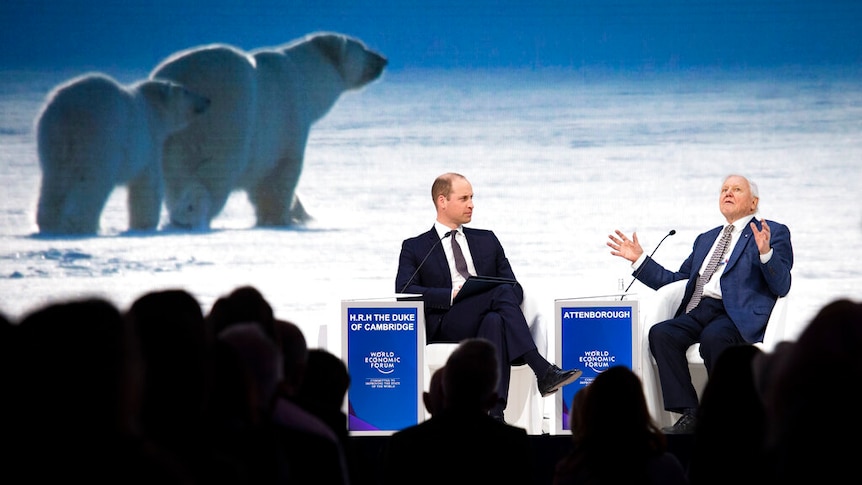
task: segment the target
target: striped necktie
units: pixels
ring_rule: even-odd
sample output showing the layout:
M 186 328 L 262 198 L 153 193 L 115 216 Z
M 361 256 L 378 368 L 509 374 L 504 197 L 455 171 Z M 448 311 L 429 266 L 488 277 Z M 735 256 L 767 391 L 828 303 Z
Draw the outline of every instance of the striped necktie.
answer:
M 686 308 L 686 313 L 688 313 L 698 305 L 701 300 L 704 286 L 711 278 L 728 249 L 731 239 L 734 226 L 729 224 L 725 229 L 705 269 L 703 274 L 698 277 L 693 294 Z

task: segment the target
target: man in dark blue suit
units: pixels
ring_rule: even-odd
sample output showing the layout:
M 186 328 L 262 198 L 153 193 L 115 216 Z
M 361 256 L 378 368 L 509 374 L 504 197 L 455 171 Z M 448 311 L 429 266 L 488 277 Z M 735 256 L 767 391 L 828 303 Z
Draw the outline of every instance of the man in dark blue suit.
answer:
M 696 391 L 692 384 L 686 356 L 687 348 L 698 341 L 708 375 L 723 350 L 734 345 L 755 343 L 763 340 L 766 325 L 777 298 L 787 295 L 790 289 L 793 254 L 789 229 L 778 222 L 755 218 L 759 200 L 757 186 L 746 178 L 738 175 L 730 175 L 724 180 L 719 197 L 719 207 L 727 223 L 699 235 L 695 240 L 692 252 L 676 272 L 668 270 L 644 254 L 635 233 L 629 238 L 617 230 L 607 243 L 613 254 L 631 261 L 637 279 L 653 290 L 677 280 L 688 279 L 683 300 L 673 319 L 661 322 L 651 327 L 648 338 L 651 351 L 656 360 L 666 410 L 681 414 L 677 422 L 663 431 L 670 433 L 691 433 L 694 429 L 698 400 Z M 729 243 L 723 251 L 720 247 L 725 231 L 729 236 Z M 716 262 L 712 265 L 708 264 L 717 251 Z
M 516 279 L 500 242 L 492 231 L 462 227 L 471 221 L 473 209 L 473 190 L 468 180 L 460 174 L 446 172 L 433 182 L 431 194 L 437 213 L 436 223 L 428 232 L 403 241 L 395 284 L 396 292 L 401 293 L 421 294 L 424 303 L 427 342 L 459 342 L 467 338 L 480 337 L 491 341 L 497 349 L 500 372 L 497 404 L 490 409 L 490 415 L 501 421 L 507 400 L 511 363 L 526 364 L 536 373 L 540 395 L 545 396 L 576 380 L 583 373 L 577 369 L 564 371 L 549 362 L 539 354 L 520 306 L 523 299 L 523 291 L 519 284 L 500 284 L 487 291 L 454 301 L 467 276 L 485 276 Z M 462 265 L 460 271 L 455 261 L 460 259 Z

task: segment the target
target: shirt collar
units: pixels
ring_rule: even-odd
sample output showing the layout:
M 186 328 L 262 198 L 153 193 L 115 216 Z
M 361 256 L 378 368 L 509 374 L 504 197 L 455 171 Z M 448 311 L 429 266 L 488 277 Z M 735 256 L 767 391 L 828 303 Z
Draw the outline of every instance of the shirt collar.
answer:
M 434 226 L 437 232 L 439 238 L 441 239 L 448 233 L 452 231 L 452 229 L 445 225 L 439 222 L 435 221 Z M 463 226 L 457 226 L 456 230 L 463 233 Z
M 748 215 L 743 217 L 732 222 L 734 228 L 732 233 L 737 234 L 741 233 L 747 226 L 750 221 L 754 219 L 754 215 Z M 727 226 L 729 224 L 724 224 L 723 228 Z

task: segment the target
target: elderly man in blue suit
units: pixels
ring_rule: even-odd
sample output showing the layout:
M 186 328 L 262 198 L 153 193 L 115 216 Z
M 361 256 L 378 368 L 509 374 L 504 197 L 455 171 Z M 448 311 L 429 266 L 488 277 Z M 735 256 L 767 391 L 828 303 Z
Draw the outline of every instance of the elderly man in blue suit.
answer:
M 486 291 L 456 300 L 459 291 L 469 276 L 487 276 L 517 280 L 500 242 L 492 231 L 463 227 L 472 220 L 473 204 L 473 187 L 464 176 L 456 173 L 445 173 L 434 181 L 431 192 L 437 215 L 434 225 L 429 231 L 403 241 L 395 284 L 396 292 L 420 294 L 425 308 L 426 336 L 428 342 L 459 342 L 467 338 L 480 337 L 491 341 L 497 349 L 500 372 L 496 404 L 488 414 L 502 422 L 507 401 L 511 364 L 524 363 L 536 373 L 538 389 L 543 397 L 580 378 L 582 372 L 576 369 L 564 371 L 540 355 L 520 306 L 523 299 L 523 290 L 519 284 L 500 284 Z
M 667 269 L 645 255 L 635 233 L 629 238 L 617 229 L 607 244 L 612 250 L 611 254 L 631 261 L 635 277 L 653 290 L 677 280 L 688 279 L 682 303 L 674 318 L 654 325 L 649 332 L 649 347 L 656 361 L 666 410 L 682 414 L 674 425 L 663 430 L 668 433 L 685 434 L 693 432 L 696 422 L 697 394 L 692 384 L 685 353 L 689 346 L 697 342 L 708 374 L 723 350 L 734 345 L 755 343 L 763 340 L 766 325 L 777 298 L 787 295 L 790 289 L 793 254 L 789 229 L 778 222 L 755 218 L 759 200 L 757 186 L 745 177 L 731 174 L 723 182 L 719 196 L 719 208 L 727 223 L 701 234 L 695 239 L 692 252 L 676 272 Z

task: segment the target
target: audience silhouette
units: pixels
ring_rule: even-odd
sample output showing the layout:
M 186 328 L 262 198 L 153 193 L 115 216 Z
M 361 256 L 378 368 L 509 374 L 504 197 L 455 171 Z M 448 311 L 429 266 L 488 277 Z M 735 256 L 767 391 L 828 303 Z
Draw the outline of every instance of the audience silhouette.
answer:
M 793 344 L 785 348 L 767 379 L 765 401 L 771 424 L 767 444 L 772 460 L 772 483 L 840 483 L 855 475 L 857 469 L 858 449 L 851 441 L 862 434 L 862 418 L 858 411 L 862 406 L 858 385 L 862 380 L 862 303 L 840 298 L 829 303 L 821 309 Z
M 429 390 L 423 392 L 423 403 L 428 413 L 433 416 L 443 410 L 444 402 L 442 378 L 445 369 L 445 365 L 435 370 L 430 377 Z
M 575 440 L 582 428 L 583 412 L 584 401 L 585 401 L 589 386 L 585 386 L 578 390 L 573 397 L 572 400 L 569 413 L 569 427 L 573 437 Z
M 218 446 L 226 441 L 219 435 L 222 429 L 215 426 L 213 402 L 216 383 L 216 339 L 211 327 L 205 320 L 200 303 L 188 291 L 180 289 L 166 289 L 147 293 L 135 300 L 125 314 L 139 345 L 143 371 L 140 410 L 141 428 L 145 436 L 184 466 L 197 482 L 233 484 L 246 473 L 241 462 Z
M 266 334 L 275 339 L 274 323 L 275 319 L 272 307 L 259 290 L 253 286 L 245 285 L 232 290 L 228 295 L 220 297 L 215 301 L 206 317 L 216 335 L 232 324 L 241 323 L 257 322 L 262 326 Z
M 666 438 L 649 414 L 640 379 L 629 368 L 622 366 L 613 366 L 602 372 L 588 386 L 588 390 L 572 404 L 572 419 L 575 423 L 572 436 L 573 446 L 569 454 L 562 458 L 557 464 L 554 477 L 554 485 L 589 484 L 650 484 L 683 485 L 687 483 L 684 469 L 678 459 L 666 450 Z
M 341 359 L 324 349 L 315 348 L 309 350 L 305 377 L 302 382 L 296 399 L 302 407 L 324 421 L 338 436 L 347 436 L 347 417 L 342 409 L 345 397 L 350 384 L 350 377 L 346 366 Z
M 757 346 L 744 344 L 726 348 L 719 356 L 703 391 L 697 413 L 697 423 L 694 434 L 694 447 L 689 460 L 688 478 L 690 484 L 769 483 L 764 449 L 766 433 L 766 412 L 754 379 L 754 363 L 764 354 Z
M 222 436 L 221 445 L 242 463 L 246 479 L 251 483 L 291 483 L 295 472 L 290 461 L 291 456 L 283 450 L 276 428 L 272 426 L 270 418 L 277 388 L 282 378 L 282 358 L 280 350 L 257 322 L 231 324 L 216 336 L 225 353 L 230 353 L 234 358 L 230 361 L 238 366 L 239 385 L 243 391 L 237 418 Z
M 12 415 L 13 408 L 11 398 L 17 391 L 13 385 L 13 379 L 17 377 L 16 373 L 13 371 L 18 365 L 16 356 L 17 346 L 16 338 L 17 334 L 17 325 L 3 314 L 0 312 L 0 394 L 5 397 L 0 399 L 0 436 L 3 436 Z
M 321 420 L 335 433 L 344 452 L 350 477 L 352 483 L 360 483 L 371 473 L 370 468 L 359 461 L 359 451 L 355 449 L 355 444 L 350 438 L 347 426 L 348 418 L 343 408 L 351 380 L 346 364 L 339 357 L 324 349 L 314 348 L 309 350 L 305 377 L 297 394 L 297 401 L 301 407 Z
M 0 313 L 0 441 L 4 446 L 4 483 L 25 475 L 30 483 L 82 480 L 97 484 L 238 485 L 315 484 L 534 483 L 536 456 L 525 430 L 493 420 L 488 413 L 497 400 L 497 353 L 492 342 L 477 337 L 462 341 L 444 366 L 435 372 L 423 399 L 431 418 L 389 436 L 380 453 L 380 466 L 361 462 L 356 440 L 350 439 L 342 404 L 352 379 L 342 360 L 325 349 L 309 349 L 299 326 L 275 317 L 270 304 L 256 288 L 243 285 L 217 300 L 206 315 L 192 293 L 177 288 L 143 294 L 124 312 L 103 298 L 91 297 L 48 303 L 14 322 Z M 752 344 L 728 347 L 719 357 L 701 397 L 687 471 L 667 448 L 666 438 L 648 414 L 640 378 L 624 365 L 607 369 L 573 396 L 570 415 L 572 450 L 553 467 L 553 484 L 658 483 L 666 484 L 771 483 L 810 481 L 839 482 L 854 472 L 855 449 L 845 441 L 862 433 L 862 420 L 855 412 L 861 402 L 854 384 L 862 380 L 862 303 L 840 298 L 822 307 L 796 341 L 782 342 L 767 354 Z M 813 424 L 826 408 L 833 411 L 831 425 Z
M 339 438 L 331 427 L 317 416 L 311 413 L 299 405 L 297 401 L 299 391 L 305 376 L 308 359 L 308 350 L 305 338 L 300 328 L 292 322 L 281 320 L 276 320 L 275 325 L 277 339 L 283 354 L 283 378 L 276 395 L 273 419 L 278 425 L 322 436 L 334 443 L 340 444 Z M 342 466 L 346 466 L 342 451 Z
M 4 393 L 3 468 L 6 483 L 56 483 L 76 481 L 100 484 L 118 483 L 141 484 L 170 483 L 174 484 L 193 483 L 183 467 L 154 447 L 138 431 L 136 399 L 139 395 L 138 365 L 134 339 L 121 313 L 111 302 L 98 298 L 85 298 L 79 300 L 51 303 L 25 316 L 16 327 L 5 332 L 10 339 L 3 344 L 14 360 L 14 369 Z
M 305 338 L 300 328 L 291 322 L 275 318 L 274 325 L 277 343 L 283 354 L 283 378 L 276 394 L 273 420 L 283 438 L 283 445 L 289 453 L 293 473 L 290 483 L 352 483 L 350 472 L 343 442 L 335 431 L 317 415 L 300 406 L 299 399 L 300 391 L 306 378 L 309 362 L 309 352 Z
M 489 415 L 489 410 L 497 403 L 497 381 L 500 377 L 495 346 L 489 341 L 479 338 L 463 339 L 449 357 L 442 376 L 444 401 L 444 408 L 427 420 L 394 433 L 383 449 L 383 484 L 430 484 L 531 483 L 533 479 L 533 452 L 525 429 L 500 422 Z
M 271 306 L 259 290 L 247 284 L 216 300 L 206 318 L 217 331 L 219 339 L 227 342 L 235 339 L 230 336 L 240 331 L 248 338 L 253 334 L 258 347 L 270 348 L 276 353 L 264 352 L 270 357 L 260 360 L 251 349 L 244 351 L 233 343 L 234 350 L 239 352 L 241 367 L 248 371 L 264 366 L 271 372 L 261 372 L 244 386 L 258 404 L 251 410 L 254 418 L 241 428 L 247 430 L 241 435 L 250 441 L 250 445 L 242 445 L 243 440 L 233 440 L 235 453 L 244 453 L 244 462 L 259 475 L 253 479 L 275 479 L 278 483 L 328 485 L 341 485 L 350 483 L 344 452 L 336 434 L 320 419 L 299 406 L 297 400 L 308 370 L 308 350 L 302 332 L 295 324 L 275 317 Z M 261 461 L 260 454 L 274 454 L 275 462 Z M 264 384 L 268 389 L 265 394 L 256 394 L 259 384 Z M 268 375 L 277 371 L 277 382 L 272 382 Z M 262 473 L 260 469 L 275 471 L 275 475 Z

